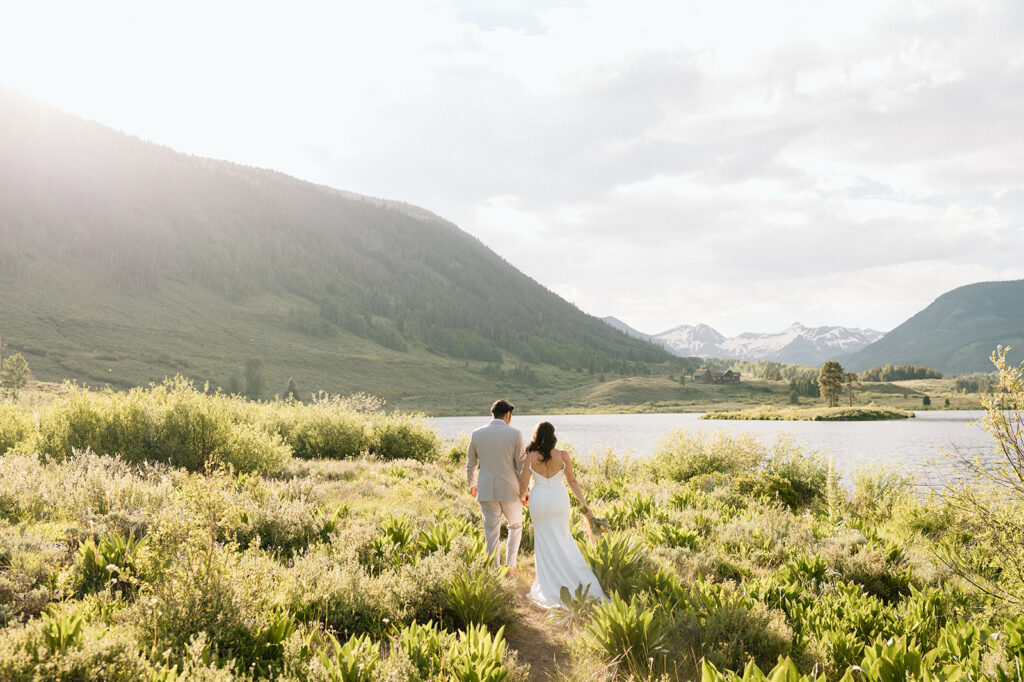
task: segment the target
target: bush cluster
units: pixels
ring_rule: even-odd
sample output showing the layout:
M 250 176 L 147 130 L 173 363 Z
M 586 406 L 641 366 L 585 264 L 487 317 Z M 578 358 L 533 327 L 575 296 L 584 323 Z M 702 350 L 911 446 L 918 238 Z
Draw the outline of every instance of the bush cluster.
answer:
M 321 396 L 309 405 L 293 401 L 254 404 L 238 397 L 209 392 L 180 377 L 145 389 L 138 388 L 125 392 L 93 392 L 70 385 L 53 401 L 34 415 L 14 404 L 0 407 L 0 452 L 16 449 L 65 459 L 77 450 L 90 450 L 98 454 L 115 455 L 130 463 L 159 462 L 197 472 L 226 466 L 237 472 L 257 472 L 273 475 L 283 471 L 291 457 L 341 459 L 368 454 L 385 459 L 437 460 L 443 447 L 436 431 L 415 415 L 383 412 L 381 403 L 362 396 L 346 399 Z

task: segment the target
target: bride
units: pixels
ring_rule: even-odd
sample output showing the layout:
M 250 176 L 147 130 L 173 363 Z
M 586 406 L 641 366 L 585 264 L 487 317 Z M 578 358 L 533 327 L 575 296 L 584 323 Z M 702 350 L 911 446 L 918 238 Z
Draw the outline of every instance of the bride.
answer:
M 561 607 L 561 587 L 567 587 L 572 594 L 578 587 L 589 588 L 589 596 L 602 600 L 607 599 L 595 576 L 584 559 L 570 532 L 570 500 L 563 478 L 577 497 L 586 521 L 586 530 L 589 542 L 595 542 L 591 525 L 593 514 L 584 501 L 583 493 L 575 476 L 568 452 L 554 448 L 557 442 L 553 425 L 545 421 L 537 424 L 530 444 L 526 447 L 526 462 L 520 478 L 520 495 L 524 504 L 528 502 L 530 517 L 534 530 L 536 578 L 527 598 L 546 608 Z M 529 491 L 531 476 L 534 480 L 534 487 Z

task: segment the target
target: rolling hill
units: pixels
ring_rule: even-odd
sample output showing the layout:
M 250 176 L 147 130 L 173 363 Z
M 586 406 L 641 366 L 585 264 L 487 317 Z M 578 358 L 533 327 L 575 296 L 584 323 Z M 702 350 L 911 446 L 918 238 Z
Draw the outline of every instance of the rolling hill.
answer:
M 289 376 L 294 376 L 302 393 L 366 391 L 433 410 L 458 403 L 477 391 L 482 399 L 501 386 L 569 382 L 579 370 L 667 360 L 669 354 L 658 346 L 631 338 L 581 311 L 526 276 L 450 222 L 415 206 L 360 196 L 264 170 L 177 153 L 46 106 L 0 86 L 0 332 L 12 351 L 23 351 L 39 379 L 74 378 L 93 385 L 132 386 L 180 373 L 218 387 L 237 384 L 246 360 L 263 362 L 264 398 L 283 391 Z M 526 366 L 546 368 L 540 378 Z
M 1024 280 L 977 283 L 957 288 L 938 297 L 934 302 L 875 342 L 856 352 L 838 358 L 843 365 L 857 371 L 888 363 L 922 365 L 938 369 L 947 374 L 982 371 L 987 372 L 993 369 L 989 357 L 998 345 L 1015 347 L 1008 360 L 1019 364 L 1024 357 Z

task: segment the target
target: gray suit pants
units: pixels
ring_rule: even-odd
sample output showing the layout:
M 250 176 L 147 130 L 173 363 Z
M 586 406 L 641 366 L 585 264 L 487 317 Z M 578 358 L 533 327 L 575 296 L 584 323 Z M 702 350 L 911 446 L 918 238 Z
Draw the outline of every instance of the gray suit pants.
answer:
M 512 501 L 483 501 L 479 502 L 482 512 L 487 551 L 489 555 L 494 555 L 494 564 L 496 568 L 499 564 L 498 549 L 502 516 L 505 517 L 508 533 L 505 560 L 506 565 L 515 567 L 522 535 L 522 516 L 523 506 L 520 500 Z

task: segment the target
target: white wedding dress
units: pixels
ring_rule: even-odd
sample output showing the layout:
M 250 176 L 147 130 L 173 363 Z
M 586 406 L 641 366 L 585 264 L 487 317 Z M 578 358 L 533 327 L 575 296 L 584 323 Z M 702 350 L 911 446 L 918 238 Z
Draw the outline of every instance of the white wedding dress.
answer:
M 564 483 L 565 466 L 549 479 L 535 470 L 529 465 L 535 481 L 529 497 L 529 515 L 533 526 L 536 569 L 536 579 L 526 598 L 545 608 L 561 607 L 561 588 L 566 586 L 573 595 L 579 586 L 589 587 L 589 596 L 602 600 L 607 599 L 596 578 L 583 557 L 569 529 L 570 515 L 569 493 Z

